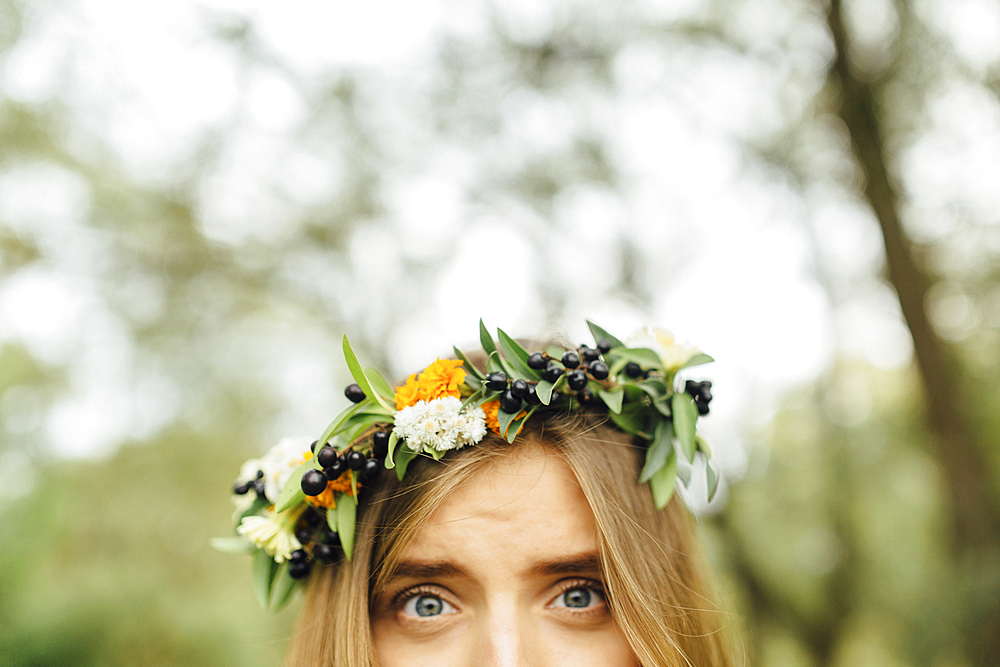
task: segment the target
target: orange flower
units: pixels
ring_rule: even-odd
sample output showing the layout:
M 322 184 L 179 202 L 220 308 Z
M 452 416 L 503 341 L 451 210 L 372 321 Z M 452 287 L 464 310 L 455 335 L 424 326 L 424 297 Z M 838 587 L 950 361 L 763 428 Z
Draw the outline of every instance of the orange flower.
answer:
M 501 434 L 498 417 L 499 403 L 497 399 L 484 403 L 480 406 L 483 410 L 485 414 L 485 421 L 488 429 L 499 435 L 506 437 L 506 434 Z M 521 419 L 527 414 L 526 411 L 521 411 L 514 420 Z M 519 434 L 523 428 L 523 422 L 518 428 L 517 434 Z
M 444 360 L 438 359 L 419 374 L 410 376 L 405 384 L 397 389 L 395 395 L 396 409 L 401 410 L 416 404 L 419 400 L 430 401 L 438 398 L 449 397 L 461 397 L 459 387 L 465 380 L 465 374 L 461 360 Z
M 396 410 L 402 410 L 403 408 L 412 406 L 420 400 L 420 386 L 417 380 L 416 374 L 411 374 L 407 380 L 406 384 L 398 388 L 395 393 Z
M 335 480 L 329 482 L 325 490 L 320 494 L 316 496 L 306 496 L 306 501 L 315 506 L 332 509 L 336 507 L 335 496 L 337 492 L 344 493 L 350 496 L 354 496 L 353 489 L 351 483 L 350 471 L 345 471 L 342 475 Z
M 498 399 L 483 403 L 481 406 L 485 414 L 485 420 L 487 428 L 495 433 L 500 434 L 498 417 L 499 403 Z
M 437 398 L 450 397 L 460 398 L 460 393 L 458 387 L 464 382 L 466 373 L 462 367 L 462 360 L 438 359 L 421 373 L 418 381 L 420 386 L 420 399 L 429 401 Z

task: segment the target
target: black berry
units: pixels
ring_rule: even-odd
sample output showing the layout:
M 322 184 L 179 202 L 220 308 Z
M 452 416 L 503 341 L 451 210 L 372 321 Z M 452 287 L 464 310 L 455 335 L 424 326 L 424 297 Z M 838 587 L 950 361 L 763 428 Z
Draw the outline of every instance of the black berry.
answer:
M 361 479 L 364 483 L 377 477 L 382 467 L 381 462 L 377 459 L 372 458 L 365 461 L 360 473 Z
M 355 471 L 359 471 L 364 465 L 366 458 L 360 451 L 351 451 L 345 456 L 348 468 Z
M 301 479 L 301 487 L 306 496 L 317 496 L 324 492 L 327 486 L 328 479 L 321 470 L 311 469 L 305 472 Z
M 318 536 L 318 543 L 336 546 L 340 546 L 340 539 L 338 533 L 330 529 L 329 526 L 324 526 Z
M 542 374 L 544 380 L 554 384 L 562 375 L 563 369 L 551 361 L 546 367 Z
M 548 361 L 544 354 L 540 352 L 534 352 L 528 356 L 527 363 L 530 368 L 536 370 L 540 370 L 545 368 L 548 362 Z
M 633 362 L 628 362 L 624 368 L 625 374 L 632 378 L 637 378 L 642 375 L 642 371 L 641 367 L 637 364 Z
M 488 389 L 495 391 L 502 391 L 506 388 L 507 382 L 507 377 L 505 373 L 501 372 L 495 372 L 487 375 L 486 378 L 486 385 Z
M 314 530 L 307 526 L 303 526 L 296 529 L 295 534 L 300 543 L 305 544 L 313 540 L 314 535 Z
M 575 352 L 570 350 L 565 352 L 561 360 L 563 364 L 566 368 L 571 369 L 576 368 L 580 363 L 580 359 L 579 355 Z
M 324 516 L 318 512 L 313 510 L 308 510 L 303 513 L 299 522 L 305 526 L 315 528 L 324 520 Z
M 603 361 L 595 361 L 589 364 L 589 368 L 590 374 L 597 380 L 603 380 L 607 378 L 609 374 L 609 368 Z
M 599 358 L 601 353 L 596 349 L 585 346 L 582 346 L 580 349 L 581 354 L 584 361 L 589 363 L 595 361 Z
M 291 563 L 302 562 L 308 560 L 308 553 L 303 549 L 298 549 L 290 553 L 289 560 Z
M 699 414 L 703 416 L 708 414 L 710 409 L 708 403 L 700 399 L 698 396 L 695 400 L 695 404 L 698 410 Z
M 309 575 L 311 568 L 311 564 L 307 561 L 302 561 L 300 562 L 294 562 L 290 563 L 288 572 L 290 577 L 294 579 L 304 579 Z
M 594 398 L 592 393 L 589 388 L 585 388 L 580 390 L 577 395 L 578 399 L 581 404 L 589 404 L 593 402 Z
M 319 563 L 328 564 L 334 562 L 338 556 L 338 548 L 335 546 L 321 543 L 314 546 L 313 549 L 313 556 Z
M 537 394 L 535 385 L 529 385 L 527 394 L 524 398 L 525 402 L 530 405 L 537 405 L 541 403 L 540 399 Z
M 607 354 L 611 349 L 611 343 L 608 341 L 603 339 L 597 343 L 597 349 L 603 354 Z
M 310 447 L 310 451 L 314 453 L 314 455 L 316 451 L 316 447 L 319 445 L 318 440 L 316 440 L 311 443 Z
M 238 485 L 234 485 L 233 492 L 237 495 L 244 495 L 248 493 L 250 489 L 253 485 L 253 481 L 249 481 Z
M 387 455 L 390 436 L 390 432 L 386 431 L 376 431 L 372 437 L 372 454 L 379 458 L 383 458 Z
M 500 409 L 507 414 L 515 414 L 520 410 L 522 403 L 521 398 L 514 396 L 511 390 L 509 388 L 504 390 L 499 399 L 500 405 Z
M 511 384 L 511 393 L 515 396 L 522 399 L 527 397 L 529 385 L 524 379 L 516 379 Z
M 586 387 L 588 379 L 585 372 L 581 370 L 573 370 L 567 376 L 567 382 L 570 389 L 576 390 L 580 390 Z
M 331 463 L 332 464 L 323 470 L 329 480 L 334 480 L 340 477 L 347 469 L 347 463 L 343 457 L 339 457 Z
M 322 468 L 329 468 L 338 457 L 336 450 L 332 447 L 328 446 L 323 446 L 316 456 L 317 461 Z
M 346 387 L 344 392 L 346 397 L 351 401 L 355 403 L 359 403 L 364 400 L 365 400 L 366 396 L 364 392 L 357 383 L 352 383 Z

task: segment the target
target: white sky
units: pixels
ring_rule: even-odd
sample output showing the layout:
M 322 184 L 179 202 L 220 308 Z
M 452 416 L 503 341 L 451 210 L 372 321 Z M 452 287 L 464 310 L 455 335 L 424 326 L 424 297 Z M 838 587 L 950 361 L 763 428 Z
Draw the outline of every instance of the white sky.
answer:
M 504 128 L 496 142 L 476 152 L 460 145 L 432 144 L 426 129 L 414 128 L 417 105 L 436 69 L 436 50 L 443 36 L 474 39 L 483 32 L 493 10 L 480 2 L 181 1 L 150 3 L 69 0 L 38 8 L 26 36 L 0 64 L 0 94 L 25 103 L 61 102 L 72 108 L 79 125 L 66 129 L 70 146 L 100 136 L 131 175 L 153 184 L 170 183 L 192 157 L 195 142 L 208 131 L 234 123 L 233 137 L 216 172 L 201 185 L 203 229 L 215 241 L 238 248 L 249 241 L 279 243 L 296 235 L 295 208 L 324 200 L 343 180 L 351 166 L 294 141 L 294 131 L 310 113 L 308 90 L 345 67 L 370 75 L 384 144 L 402 158 L 386 176 L 387 217 L 359 228 L 349 248 L 355 274 L 366 290 L 338 297 L 371 336 L 386 335 L 396 376 L 419 367 L 454 343 L 475 341 L 478 319 L 526 337 L 547 328 L 538 284 L 573 285 L 562 323 L 572 338 L 587 342 L 586 316 L 625 336 L 644 323 L 670 328 L 717 358 L 704 372 L 716 382 L 715 411 L 703 425 L 726 467 L 739 471 L 746 428 L 765 422 L 781 392 L 818 374 L 838 350 L 887 368 L 909 362 L 909 341 L 889 291 L 868 279 L 881 267 L 880 239 L 869 212 L 833 189 L 796 194 L 780 177 L 747 161 L 741 142 L 770 136 L 808 110 L 829 54 L 822 30 L 798 30 L 782 52 L 774 47 L 797 20 L 780 3 L 748 4 L 741 17 L 758 54 L 748 59 L 678 44 L 637 40 L 613 64 L 618 93 L 609 98 L 543 96 L 517 90 L 499 101 Z M 42 360 L 70 364 L 71 393 L 47 418 L 41 432 L 58 454 L 70 457 L 107 455 L 123 438 L 148 436 L 174 417 L 182 401 L 169 381 L 153 372 L 136 373 L 128 332 L 98 297 L 93 268 L 108 260 L 109 240 L 82 226 L 90 195 L 79 177 L 58 166 L 26 164 L 0 170 L 0 223 L 32 233 L 46 252 L 48 265 L 23 270 L 0 287 L 0 339 L 24 340 Z M 1000 115 L 996 102 L 975 85 L 956 84 L 932 94 L 932 127 L 904 154 L 901 166 L 918 213 L 961 200 L 988 221 L 997 222 Z M 617 193 L 593 185 L 570 188 L 556 200 L 552 226 L 540 225 L 535 213 L 514 202 L 474 203 L 467 190 L 493 164 L 568 144 L 582 127 L 606 135 L 624 182 Z M 313 333 L 303 343 L 279 335 L 260 349 L 289 398 L 289 412 L 276 429 L 309 433 L 324 426 L 344 379 L 317 372 L 307 345 L 323 345 Z M 995 4 L 982 0 L 925 0 L 920 8 L 978 71 L 1000 59 L 1000 25 Z M 647 310 L 601 295 L 614 274 L 607 240 L 620 234 L 631 240 L 644 264 L 653 304 Z M 496 16 L 519 38 L 531 42 L 573 11 L 600 11 L 599 4 L 522 2 L 503 3 Z M 247 69 L 209 33 L 207 18 L 251 20 L 265 51 L 284 67 Z M 406 277 L 393 274 L 393 256 L 425 257 L 439 266 L 431 282 L 405 286 Z M 883 2 L 857 9 L 854 14 L 872 45 L 895 20 Z M 637 3 L 635 11 L 664 20 L 698 14 L 699 1 Z M 491 257 L 503 256 L 502 290 L 520 299 L 484 298 L 482 275 Z M 817 277 L 840 279 L 851 303 L 834 313 Z M 139 316 L 155 320 L 160 304 L 152 287 L 136 286 Z M 375 302 L 395 303 L 405 326 L 382 332 Z M 814 166 L 838 140 L 834 131 L 819 130 L 808 149 Z M 15 395 L 0 410 L 13 413 L 25 398 Z M 457 252 L 442 258 L 439 247 L 455 239 Z M 685 257 L 684 273 L 675 274 L 671 257 Z M 370 261 L 372 247 L 384 248 L 380 265 Z M 930 223 L 919 230 L 930 238 L 942 230 Z M 272 185 L 288 193 L 288 200 L 271 197 Z

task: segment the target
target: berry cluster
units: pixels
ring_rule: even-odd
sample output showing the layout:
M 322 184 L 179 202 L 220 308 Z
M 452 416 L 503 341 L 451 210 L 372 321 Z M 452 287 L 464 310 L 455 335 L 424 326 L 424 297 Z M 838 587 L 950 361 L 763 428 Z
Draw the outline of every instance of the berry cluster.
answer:
M 294 579 L 302 579 L 308 576 L 311 570 L 313 560 L 325 564 L 333 563 L 338 560 L 341 554 L 341 544 L 338 534 L 329 528 L 321 511 L 310 507 L 300 517 L 295 528 L 295 536 L 304 547 L 291 553 L 289 560 L 289 575 Z
M 595 349 L 584 345 L 575 350 L 567 350 L 558 362 L 546 352 L 534 352 L 527 356 L 527 365 L 532 369 L 540 372 L 542 379 L 553 384 L 565 374 L 567 387 L 577 392 L 578 399 L 583 403 L 592 401 L 592 395 L 587 386 L 591 378 L 597 381 L 604 381 L 610 373 L 608 365 L 600 358 L 612 348 L 608 341 L 601 341 Z M 499 399 L 501 411 L 510 414 L 517 414 L 524 404 L 534 406 L 540 403 L 536 390 L 536 384 L 522 379 L 509 380 L 505 372 L 493 372 L 486 376 L 485 385 L 488 390 L 502 392 Z
M 336 449 L 328 445 L 323 446 L 316 454 L 316 460 L 322 469 L 309 469 L 301 478 L 302 491 L 308 496 L 318 496 L 326 490 L 328 482 L 336 480 L 349 470 L 356 472 L 362 482 L 368 482 L 377 477 L 382 467 L 379 452 L 383 458 L 388 447 L 389 432 L 375 431 L 372 440 L 372 458 L 357 450 L 350 450 L 338 453 Z M 314 451 L 319 442 L 314 442 L 312 447 Z
M 685 392 L 691 395 L 694 399 L 695 404 L 698 410 L 699 414 L 703 416 L 709 414 L 709 404 L 712 399 L 711 387 L 713 382 L 707 380 L 699 382 L 688 380 L 685 385 Z
M 233 491 L 236 495 L 245 495 L 252 489 L 259 499 L 266 500 L 265 490 L 263 478 L 265 473 L 258 469 L 256 479 L 250 480 L 242 484 L 238 484 L 234 486 Z

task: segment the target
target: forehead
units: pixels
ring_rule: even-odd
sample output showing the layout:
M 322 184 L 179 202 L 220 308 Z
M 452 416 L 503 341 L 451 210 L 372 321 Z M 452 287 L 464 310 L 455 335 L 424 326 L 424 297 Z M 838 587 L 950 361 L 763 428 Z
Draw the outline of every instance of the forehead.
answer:
M 432 515 L 403 554 L 403 558 L 429 561 L 446 559 L 459 562 L 469 570 L 495 568 L 499 563 L 512 570 L 527 569 L 539 561 L 596 551 L 597 544 L 593 514 L 573 473 L 562 459 L 541 446 L 525 444 L 514 449 L 509 456 L 499 457 L 458 488 L 454 489 Z

